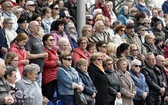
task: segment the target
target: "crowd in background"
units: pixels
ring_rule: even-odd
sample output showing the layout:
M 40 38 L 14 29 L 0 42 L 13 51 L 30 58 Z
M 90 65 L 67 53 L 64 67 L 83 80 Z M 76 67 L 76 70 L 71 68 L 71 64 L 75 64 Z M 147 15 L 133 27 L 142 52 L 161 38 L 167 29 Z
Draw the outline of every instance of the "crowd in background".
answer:
M 14 1 L 10 0 L 5 0 L 0 6 L 0 105 L 8 104 L 23 105 L 38 105 L 47 104 L 50 100 L 54 105 L 57 100 L 61 100 L 64 105 L 76 105 L 75 91 L 84 93 L 92 99 L 91 101 L 87 101 L 87 105 L 114 105 L 116 99 L 122 99 L 123 105 L 168 105 L 168 0 L 163 3 L 162 8 L 158 8 L 154 7 L 149 9 L 144 0 L 139 0 L 136 4 L 131 0 L 125 0 L 117 13 L 114 13 L 113 8 L 113 2 L 106 0 L 95 0 L 95 4 L 88 6 L 86 1 L 85 15 L 86 22 L 81 31 L 81 37 L 77 31 L 77 8 L 77 0 L 18 0 Z

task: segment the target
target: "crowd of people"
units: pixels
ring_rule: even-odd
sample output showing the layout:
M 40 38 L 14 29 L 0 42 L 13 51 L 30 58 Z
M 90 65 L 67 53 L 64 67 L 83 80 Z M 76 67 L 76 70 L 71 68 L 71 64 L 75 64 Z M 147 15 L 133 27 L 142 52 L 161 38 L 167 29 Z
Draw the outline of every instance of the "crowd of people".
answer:
M 87 101 L 87 105 L 115 105 L 116 99 L 122 99 L 122 105 L 168 105 L 168 0 L 163 3 L 162 8 L 153 7 L 149 9 L 144 0 L 138 0 L 137 4 L 130 0 L 125 0 L 118 13 L 114 13 L 113 8 L 113 2 L 106 0 L 95 0 L 95 4 L 88 6 L 88 1 L 86 2 L 85 15 L 86 22 L 81 31 L 81 37 L 77 31 L 77 7 L 77 0 L 9 0 L 5 0 L 0 5 L 0 105 L 42 105 L 51 102 L 55 104 L 57 100 L 61 100 L 64 105 L 76 105 L 75 91 L 85 94 L 92 99 Z

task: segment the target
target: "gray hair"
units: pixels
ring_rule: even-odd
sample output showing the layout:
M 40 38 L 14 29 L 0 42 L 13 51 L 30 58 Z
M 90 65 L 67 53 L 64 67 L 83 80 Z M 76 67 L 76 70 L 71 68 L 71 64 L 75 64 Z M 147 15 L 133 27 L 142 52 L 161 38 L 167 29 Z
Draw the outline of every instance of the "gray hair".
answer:
M 32 74 L 36 69 L 39 73 L 40 69 L 39 65 L 32 63 L 30 64 L 25 66 L 23 72 L 23 76 L 27 77 L 27 74 L 29 73 Z
M 96 27 L 100 27 L 99 26 L 101 23 L 104 24 L 102 20 L 97 20 L 99 21 L 96 21 L 94 26 Z
M 151 52 L 150 52 L 146 54 L 145 55 L 145 60 L 149 59 L 150 54 L 151 55 L 155 55 Z
M 3 25 L 8 23 L 8 22 L 12 20 L 13 22 L 12 18 L 6 17 L 8 18 L 4 18 L 3 23 Z

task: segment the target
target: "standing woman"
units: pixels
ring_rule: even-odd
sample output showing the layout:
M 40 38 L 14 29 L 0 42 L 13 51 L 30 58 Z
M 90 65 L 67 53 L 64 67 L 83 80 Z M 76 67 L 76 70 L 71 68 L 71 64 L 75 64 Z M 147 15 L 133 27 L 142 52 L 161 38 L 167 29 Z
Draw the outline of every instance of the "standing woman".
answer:
M 88 71 L 91 78 L 93 82 L 93 83 L 97 90 L 97 94 L 95 98 L 95 105 L 109 105 L 108 96 L 108 79 L 106 75 L 102 64 L 103 59 L 102 55 L 103 57 L 102 53 L 95 53 L 91 56 L 90 60 L 90 64 L 88 68 Z
M 121 97 L 121 82 L 118 75 L 116 70 L 114 70 L 114 66 L 113 68 L 114 64 L 112 58 L 108 57 L 110 58 L 108 58 L 103 61 L 103 66 L 104 64 L 105 71 L 109 81 L 108 84 L 109 82 L 108 86 L 109 90 L 108 88 L 109 92 L 108 93 L 109 99 L 109 103 L 110 105 L 114 105 L 116 103 L 114 103 L 116 98 L 120 99 Z
M 44 46 L 44 50 L 47 54 L 48 52 L 48 56 L 49 57 L 45 58 L 43 70 L 42 75 L 42 91 L 43 95 L 47 97 L 50 100 L 52 100 L 54 92 L 56 87 L 57 81 L 57 73 L 58 67 L 59 67 L 61 63 L 60 64 L 59 58 L 57 54 L 57 51 L 53 49 L 54 41 L 54 39 L 52 35 L 51 34 L 47 34 L 43 36 L 43 43 L 45 47 Z
M 29 64 L 29 61 L 26 57 L 26 51 L 24 46 L 25 46 L 28 40 L 28 36 L 24 33 L 19 33 L 21 34 L 18 34 L 16 38 L 15 37 L 13 41 L 11 41 L 11 46 L 9 50 L 11 52 L 15 52 L 18 56 L 18 61 L 19 59 L 18 64 L 19 65 L 17 65 L 21 75 L 22 75 L 23 69 L 25 65 Z
M 79 76 L 77 71 L 72 67 L 71 68 L 72 60 L 71 53 L 65 53 L 61 54 L 60 58 L 62 65 L 58 70 L 57 75 L 58 88 L 59 98 L 63 103 L 63 105 L 75 105 L 74 89 L 75 90 L 76 88 L 78 92 L 82 92 L 84 88 L 82 85 L 83 84 L 82 81 Z
M 131 77 L 129 72 L 127 71 L 127 67 L 128 63 L 126 59 L 124 58 L 120 58 L 119 60 L 118 58 L 117 64 L 118 70 L 118 74 L 121 81 L 121 89 L 122 87 L 121 92 L 122 103 L 125 105 L 134 105 L 133 102 L 133 100 L 136 94 L 136 90 L 134 82 Z

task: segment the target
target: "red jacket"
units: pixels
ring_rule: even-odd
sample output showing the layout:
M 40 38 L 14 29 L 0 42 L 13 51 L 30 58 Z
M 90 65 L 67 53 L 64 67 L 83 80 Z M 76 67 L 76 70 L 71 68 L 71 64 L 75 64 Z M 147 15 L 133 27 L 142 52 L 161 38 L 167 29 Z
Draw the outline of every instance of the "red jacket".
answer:
M 168 46 L 165 46 L 163 49 L 164 53 L 164 57 L 167 58 L 168 58 Z
M 9 51 L 11 52 L 15 52 L 18 56 L 18 60 L 19 60 L 18 64 L 18 68 L 20 72 L 21 76 L 22 76 L 23 69 L 25 65 L 22 63 L 22 60 L 26 60 L 26 50 L 21 48 L 16 44 L 15 43 L 11 45 Z
M 54 50 L 47 49 L 45 46 L 44 51 L 48 53 L 48 57 L 46 58 L 45 58 L 43 70 L 42 75 L 42 85 L 44 85 L 52 81 L 57 79 L 57 76 L 56 78 L 57 74 L 58 66 L 56 64 L 57 61 L 59 61 L 59 57 L 58 57 L 57 52 L 58 51 Z
M 73 51 L 73 56 L 72 54 L 75 65 L 79 59 L 82 58 L 83 58 L 89 61 L 90 59 L 91 54 L 89 52 L 85 51 L 86 53 L 86 54 L 79 48 L 75 48 Z

